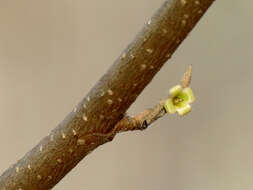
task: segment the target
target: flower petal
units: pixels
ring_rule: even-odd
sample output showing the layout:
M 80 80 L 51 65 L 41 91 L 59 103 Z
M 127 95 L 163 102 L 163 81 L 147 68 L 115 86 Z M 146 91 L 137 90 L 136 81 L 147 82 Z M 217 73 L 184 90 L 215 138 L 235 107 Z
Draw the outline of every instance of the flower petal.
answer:
M 170 98 L 166 100 L 164 106 L 164 107 L 167 112 L 167 113 L 171 114 L 176 112 L 176 107 L 175 107 L 171 98 Z
M 188 103 L 187 105 L 181 108 L 177 108 L 177 111 L 180 116 L 183 116 L 191 111 L 191 107 Z
M 183 93 L 187 95 L 188 99 L 188 103 L 191 103 L 195 101 L 195 97 L 191 88 L 185 88 L 183 91 Z
M 169 92 L 171 96 L 171 97 L 175 97 L 176 96 L 181 92 L 182 92 L 182 88 L 181 85 L 177 85 L 173 87 L 172 87 Z

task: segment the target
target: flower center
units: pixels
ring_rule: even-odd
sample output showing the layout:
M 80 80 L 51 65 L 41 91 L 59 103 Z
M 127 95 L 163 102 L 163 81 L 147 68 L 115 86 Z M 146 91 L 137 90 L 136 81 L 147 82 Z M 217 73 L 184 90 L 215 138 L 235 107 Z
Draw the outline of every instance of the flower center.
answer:
M 178 97 L 176 97 L 173 99 L 173 103 L 176 104 L 177 104 L 183 101 L 183 99 Z

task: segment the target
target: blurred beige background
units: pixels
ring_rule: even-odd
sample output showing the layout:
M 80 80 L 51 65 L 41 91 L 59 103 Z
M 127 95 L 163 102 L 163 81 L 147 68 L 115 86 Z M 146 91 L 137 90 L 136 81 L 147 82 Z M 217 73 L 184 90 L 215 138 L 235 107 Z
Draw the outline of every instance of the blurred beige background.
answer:
M 83 189 L 96 190 L 100 189 L 107 190 L 141 190 L 165 189 L 184 190 L 251 190 L 253 186 L 252 180 L 253 172 L 253 157 L 252 146 L 253 142 L 252 113 L 253 25 L 252 0 L 234 0 L 225 1 L 217 0 L 167 64 L 163 68 L 130 109 L 129 114 L 136 113 L 154 104 L 161 98 L 165 96 L 170 86 L 177 84 L 188 64 L 193 64 L 194 69 L 192 86 L 197 97 L 191 114 L 183 118 L 175 116 L 167 116 L 158 121 L 149 129 L 143 132 L 132 132 L 118 135 L 114 141 L 101 147 L 87 157 L 55 187 L 56 190 Z M 0 173 L 20 158 L 64 118 L 104 73 L 120 53 L 134 37 L 144 24 L 164 0 L 130 0 L 126 1 L 116 0 L 97 1 L 67 0 L 0 0 L 0 148 L 1 152 L 0 165 Z

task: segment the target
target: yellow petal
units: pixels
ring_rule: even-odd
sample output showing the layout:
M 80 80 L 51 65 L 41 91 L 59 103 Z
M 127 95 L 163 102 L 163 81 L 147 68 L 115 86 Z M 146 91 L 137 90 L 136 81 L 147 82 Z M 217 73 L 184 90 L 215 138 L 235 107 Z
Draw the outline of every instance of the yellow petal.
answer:
M 189 88 L 185 88 L 183 91 L 183 93 L 185 93 L 187 95 L 188 99 L 188 103 L 191 103 L 195 101 L 195 97 L 191 88 L 187 87 Z
M 188 103 L 187 105 L 181 108 L 177 108 L 177 111 L 180 116 L 184 116 L 185 115 L 191 111 L 191 107 Z
M 173 87 L 172 87 L 169 92 L 170 92 L 171 97 L 175 97 L 177 95 L 181 92 L 182 92 L 182 88 L 181 85 L 177 85 Z
M 176 112 L 176 108 L 174 104 L 173 103 L 172 99 L 170 98 L 166 100 L 164 106 L 164 107 L 167 112 L 167 113 L 171 114 Z

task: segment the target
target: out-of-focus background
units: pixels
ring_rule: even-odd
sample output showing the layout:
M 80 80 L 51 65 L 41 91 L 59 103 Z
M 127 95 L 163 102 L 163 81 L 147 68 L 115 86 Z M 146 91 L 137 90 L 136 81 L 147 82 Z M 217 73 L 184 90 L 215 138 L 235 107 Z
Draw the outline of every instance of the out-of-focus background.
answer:
M 252 190 L 253 156 L 252 148 L 253 140 L 252 113 L 253 25 L 252 0 L 234 0 L 225 1 L 217 0 L 183 43 L 129 110 L 130 114 L 137 113 L 153 105 L 167 94 L 167 90 L 178 82 L 188 65 L 193 64 L 193 76 L 192 87 L 195 92 L 197 99 L 190 114 L 182 118 L 175 115 L 165 117 L 154 123 L 151 128 L 143 132 L 131 132 L 118 135 L 112 142 L 100 147 L 86 158 L 55 187 L 56 190 L 82 189 L 139 190 L 167 189 L 190 190 L 225 190 Z M 87 0 L 45 0 L 41 1 L 27 0 L 0 0 L 0 152 L 0 174 L 20 158 L 65 117 L 104 73 L 150 17 L 161 5 L 164 0 L 130 0 L 126 1 L 116 0 L 97 1 Z

